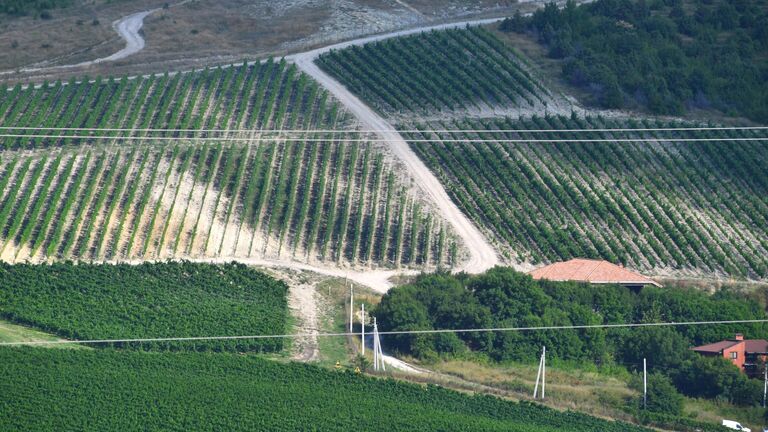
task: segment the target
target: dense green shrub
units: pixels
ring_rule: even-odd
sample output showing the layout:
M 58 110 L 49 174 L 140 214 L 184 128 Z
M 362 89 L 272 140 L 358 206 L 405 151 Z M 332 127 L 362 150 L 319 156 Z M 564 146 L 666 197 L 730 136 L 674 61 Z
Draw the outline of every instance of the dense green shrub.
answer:
M 647 387 L 648 391 L 645 409 L 652 412 L 672 415 L 677 416 L 681 415 L 683 410 L 683 398 L 668 377 L 659 373 L 652 373 L 647 375 Z M 636 401 L 637 407 L 643 407 L 643 378 L 641 374 L 636 374 L 630 382 L 630 387 L 641 394 Z
M 26 15 L 32 12 L 39 11 L 43 14 L 48 9 L 67 7 L 72 4 L 72 0 L 0 0 L 0 13 L 18 16 L 22 15 Z M 50 18 L 50 13 L 47 14 Z

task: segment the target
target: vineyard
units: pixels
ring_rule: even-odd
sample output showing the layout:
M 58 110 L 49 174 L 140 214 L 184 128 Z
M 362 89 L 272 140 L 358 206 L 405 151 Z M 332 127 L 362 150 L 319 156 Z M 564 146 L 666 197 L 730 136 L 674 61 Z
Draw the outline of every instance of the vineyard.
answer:
M 763 131 L 737 130 L 681 131 L 632 131 L 638 128 L 689 127 L 693 125 L 674 121 L 605 119 L 600 117 L 548 116 L 516 120 L 498 119 L 439 122 L 416 126 L 420 132 L 406 134 L 408 139 L 433 139 L 437 142 L 412 142 L 412 147 L 441 179 L 455 202 L 479 224 L 491 232 L 509 260 L 517 262 L 543 263 L 577 257 L 601 258 L 664 274 L 669 272 L 712 273 L 763 279 L 768 277 L 768 184 L 765 173 L 768 168 L 768 140 Z M 600 142 L 546 142 L 550 140 L 605 140 Z M 431 130 L 477 130 L 481 132 L 431 132 Z M 543 133 L 524 130 L 565 130 L 576 131 Z M 585 131 L 589 129 L 610 129 L 629 128 L 623 131 Z M 706 138 L 712 141 L 685 142 L 692 138 Z M 507 130 L 503 132 L 483 133 L 487 130 Z M 754 141 L 737 141 L 744 138 L 758 138 Z M 521 142 L 525 140 L 545 140 L 541 142 Z M 613 141 L 630 138 L 637 141 Z
M 181 262 L 132 265 L 103 265 L 61 263 L 52 265 L 0 264 L 0 276 L 3 280 L 3 289 L 0 293 L 0 316 L 9 321 L 32 326 L 64 338 L 87 340 L 156 337 L 183 337 L 279 334 L 284 333 L 288 311 L 286 298 L 288 287 L 283 283 L 241 264 L 212 265 Z M 283 339 L 262 339 L 258 340 L 132 343 L 128 345 L 144 349 L 178 349 L 276 352 L 283 348 Z M 114 344 L 121 347 L 127 344 Z
M 647 430 L 624 423 L 612 422 L 573 412 L 560 412 L 539 405 L 511 402 L 490 396 L 472 396 L 434 386 L 425 387 L 396 381 L 363 377 L 350 372 L 330 371 L 299 363 L 283 364 L 254 357 L 227 354 L 118 352 L 106 350 L 0 349 L 0 372 L 4 378 L 0 384 L 4 414 L 0 416 L 0 430 L 88 430 L 113 431 L 137 429 L 190 430 L 327 430 L 420 431 L 428 430 L 461 431 L 468 430 L 538 432 L 573 431 L 637 432 Z
M 315 82 L 284 61 L 159 76 L 47 84 L 38 88 L 18 86 L 0 93 L 0 121 L 4 126 L 1 141 L 7 150 L 0 155 L 0 259 L 10 262 L 56 259 L 106 260 L 223 257 L 285 259 L 316 263 L 386 266 L 427 266 L 450 265 L 457 259 L 453 237 L 444 224 L 408 190 L 404 181 L 396 176 L 390 158 L 359 134 L 277 135 L 272 129 L 339 129 L 351 126 L 347 115 Z
M 542 110 L 557 99 L 531 75 L 517 54 L 490 32 L 481 27 L 469 27 L 465 29 L 443 30 L 387 40 L 330 52 L 319 57 L 317 61 L 321 67 L 341 81 L 344 85 L 385 115 L 411 111 L 420 113 L 441 112 L 445 110 L 483 110 L 501 107 Z
M 315 82 L 284 61 L 276 62 L 270 60 L 262 64 L 235 66 L 193 72 L 115 79 L 97 78 L 48 83 L 36 87 L 17 85 L 9 89 L 0 86 L 0 122 L 4 127 L 4 135 L 18 135 L 0 140 L 4 148 L 31 148 L 106 141 L 82 138 L 58 138 L 63 132 L 44 130 L 52 128 L 110 128 L 124 131 L 99 131 L 98 136 L 132 137 L 145 138 L 150 134 L 145 129 L 171 129 L 177 131 L 163 136 L 200 138 L 208 135 L 203 130 L 240 130 L 240 135 L 228 131 L 224 137 L 241 136 L 243 132 L 264 129 L 319 128 L 344 124 L 346 118 Z M 12 129 L 16 127 L 44 129 Z M 30 139 L 23 135 L 36 135 Z
M 0 156 L 0 231 L 3 235 L 0 256 L 7 262 L 40 261 L 52 258 L 91 260 L 158 259 L 188 257 L 261 257 L 312 262 L 400 265 L 434 265 L 451 262 L 452 243 L 443 224 L 422 208 L 396 179 L 390 164 L 371 146 L 332 140 L 319 142 L 264 142 L 260 144 L 214 143 L 194 146 L 174 145 L 126 145 L 109 149 L 65 150 L 28 155 L 13 153 Z

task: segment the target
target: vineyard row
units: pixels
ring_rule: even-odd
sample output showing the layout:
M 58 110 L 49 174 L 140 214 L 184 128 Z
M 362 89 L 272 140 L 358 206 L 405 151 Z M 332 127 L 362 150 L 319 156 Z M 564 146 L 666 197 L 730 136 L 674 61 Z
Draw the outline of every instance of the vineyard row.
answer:
M 67 127 L 144 129 L 148 128 L 193 129 L 247 129 L 251 130 L 302 127 L 321 127 L 343 119 L 336 105 L 328 101 L 328 95 L 312 80 L 284 61 L 277 62 L 269 61 L 262 64 L 237 66 L 185 73 L 158 75 L 121 80 L 97 78 L 92 82 L 70 83 L 65 85 L 59 81 L 37 88 L 30 86 L 23 90 L 21 84 L 9 90 L 0 87 L 0 124 L 7 126 L 51 128 Z M 26 138 L 0 138 L 0 148 L 31 148 L 88 142 L 88 139 Z M 41 134 L 33 129 L 17 131 L 21 134 Z M 55 132 L 42 132 L 48 135 L 59 135 Z M 136 131 L 133 135 L 142 136 L 142 132 Z M 195 137 L 206 136 L 195 132 Z
M 318 143 L 293 143 L 273 142 L 256 145 L 225 144 L 120 146 L 107 149 L 92 148 L 79 151 L 59 150 L 38 155 L 5 154 L 0 161 L 0 258 L 6 261 L 38 261 L 50 258 L 97 260 L 154 259 L 190 257 L 248 257 L 290 259 L 308 262 L 394 266 L 426 266 L 451 265 L 457 247 L 443 224 L 409 195 L 380 152 L 369 146 L 333 141 Z
M 407 111 L 428 112 L 440 112 L 446 109 L 461 110 L 502 106 L 509 107 L 533 107 L 545 105 L 552 96 L 528 71 L 516 54 L 488 30 L 481 27 L 469 27 L 465 29 L 442 30 L 387 40 L 330 52 L 319 57 L 317 62 L 323 69 L 335 76 L 351 90 L 383 113 L 395 113 Z
M 768 162 L 768 141 L 734 142 L 728 140 L 740 137 L 762 137 L 763 131 L 706 131 L 552 133 L 548 134 L 514 133 L 493 134 L 497 143 L 412 143 L 412 147 L 441 178 L 457 204 L 482 226 L 488 227 L 511 259 L 521 262 L 550 262 L 576 257 L 600 258 L 662 273 L 683 270 L 760 278 L 768 278 L 768 181 L 764 175 Z M 652 120 L 608 120 L 598 117 L 586 118 L 551 116 L 517 120 L 469 120 L 419 126 L 426 132 L 410 134 L 411 138 L 438 137 L 426 129 L 565 129 L 675 127 L 685 124 Z M 612 139 L 634 138 L 663 139 L 659 142 L 605 143 L 521 143 L 514 140 L 531 138 L 569 139 L 574 138 Z M 674 141 L 683 137 L 721 139 L 721 141 L 690 143 Z M 442 133 L 440 139 L 473 138 L 478 134 Z

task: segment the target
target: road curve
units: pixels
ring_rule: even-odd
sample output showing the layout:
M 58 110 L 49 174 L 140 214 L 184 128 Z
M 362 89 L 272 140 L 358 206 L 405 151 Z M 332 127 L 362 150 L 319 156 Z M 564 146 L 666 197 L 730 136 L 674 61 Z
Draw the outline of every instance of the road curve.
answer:
M 124 48 L 106 57 L 96 59 L 74 64 L 40 67 L 29 67 L 20 69 L 19 72 L 26 73 L 33 72 L 43 72 L 74 68 L 90 66 L 96 64 L 121 60 L 137 53 L 144 49 L 145 45 L 145 41 L 139 32 L 143 26 L 144 19 L 149 15 L 161 9 L 157 8 L 132 14 L 119 19 L 112 23 L 113 28 L 126 43 Z M 4 75 L 15 73 L 15 71 L 2 71 L 0 75 Z
M 129 15 L 113 22 L 113 28 L 126 42 L 126 46 L 122 49 L 109 56 L 78 64 L 78 66 L 88 65 L 120 60 L 137 53 L 145 47 L 145 40 L 139 32 L 143 26 L 144 18 L 160 9 L 153 9 Z
M 455 232 L 462 240 L 469 251 L 471 257 L 458 269 L 471 273 L 480 273 L 498 264 L 499 260 L 496 252 L 481 232 L 452 201 L 440 182 L 412 150 L 406 141 L 393 126 L 340 83 L 317 66 L 314 61 L 319 55 L 328 51 L 385 39 L 437 29 L 459 28 L 468 25 L 476 25 L 494 22 L 500 19 L 489 19 L 485 20 L 469 21 L 410 29 L 386 34 L 371 36 L 349 41 L 286 57 L 286 60 L 294 62 L 300 69 L 315 79 L 332 94 L 352 113 L 358 118 L 363 128 L 377 131 L 378 135 L 387 142 L 393 152 L 407 168 L 417 184 L 437 207 L 447 221 L 452 225 Z

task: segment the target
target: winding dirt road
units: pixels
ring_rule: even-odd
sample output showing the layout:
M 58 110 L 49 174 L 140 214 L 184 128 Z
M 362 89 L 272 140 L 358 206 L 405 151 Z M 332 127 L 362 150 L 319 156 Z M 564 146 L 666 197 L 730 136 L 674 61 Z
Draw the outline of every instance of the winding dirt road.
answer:
M 159 10 L 159 8 L 140 12 L 121 18 L 113 23 L 113 29 L 126 41 L 126 46 L 122 49 L 109 56 L 81 63 L 74 66 L 85 66 L 95 64 L 120 60 L 140 52 L 145 46 L 145 40 L 139 32 L 143 26 L 144 20 L 147 16 Z
M 452 201 L 440 182 L 412 150 L 406 141 L 392 125 L 335 79 L 318 67 L 314 61 L 319 55 L 328 51 L 385 39 L 437 29 L 445 29 L 484 24 L 495 22 L 500 19 L 486 19 L 416 28 L 380 35 L 371 36 L 341 43 L 286 57 L 287 61 L 292 61 L 304 72 L 310 75 L 329 91 L 352 113 L 357 117 L 364 129 L 375 130 L 380 137 L 386 141 L 393 152 L 407 168 L 417 184 L 437 207 L 447 221 L 451 223 L 456 233 L 470 252 L 470 259 L 459 268 L 469 273 L 480 273 L 498 264 L 499 260 L 495 251 L 486 238 Z

